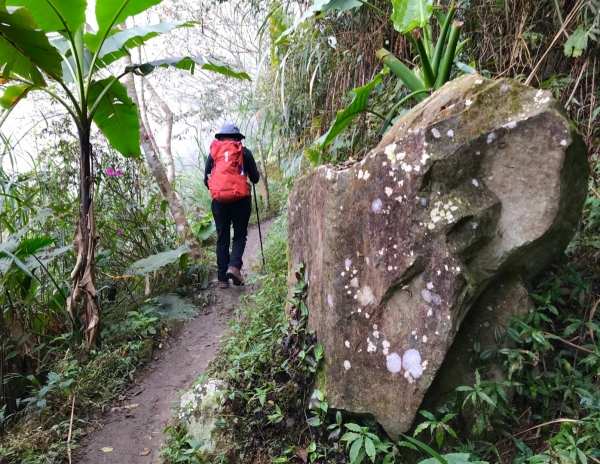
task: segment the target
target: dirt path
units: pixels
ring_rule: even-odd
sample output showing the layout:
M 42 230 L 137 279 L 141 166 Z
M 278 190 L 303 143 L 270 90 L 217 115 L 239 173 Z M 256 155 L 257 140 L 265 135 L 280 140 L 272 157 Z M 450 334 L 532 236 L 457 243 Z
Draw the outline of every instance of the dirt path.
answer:
M 219 337 L 227 325 L 242 293 L 251 290 L 247 287 L 218 290 L 213 282 L 211 286 L 211 303 L 199 316 L 184 324 L 175 338 L 163 343 L 163 348 L 154 352 L 154 361 L 130 386 L 117 403 L 107 408 L 100 425 L 81 445 L 75 453 L 74 462 L 81 464 L 111 463 L 116 464 L 157 464 L 162 462 L 158 456 L 158 451 L 164 440 L 163 431 L 172 419 L 173 401 L 178 403 L 180 396 L 179 391 L 189 388 L 194 379 L 203 373 L 207 365 L 214 357 L 219 347 Z M 244 254 L 244 274 L 252 273 L 251 265 L 260 259 L 260 249 L 258 229 L 254 227 L 249 230 L 247 245 Z M 263 243 L 273 221 L 261 224 Z M 109 452 L 100 451 L 105 447 L 114 448 Z M 123 407 L 137 405 L 128 409 Z

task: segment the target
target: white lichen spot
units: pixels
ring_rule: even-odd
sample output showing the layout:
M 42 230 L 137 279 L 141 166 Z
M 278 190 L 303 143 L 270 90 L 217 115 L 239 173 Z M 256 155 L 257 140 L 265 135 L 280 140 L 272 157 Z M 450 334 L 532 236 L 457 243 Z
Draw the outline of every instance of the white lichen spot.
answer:
M 351 367 L 351 363 L 347 360 L 345 360 L 344 363 L 344 368 L 347 372 Z
M 428 339 L 426 335 L 425 334 L 422 338 L 422 342 L 425 343 L 426 343 Z
M 350 348 L 350 343 L 347 339 L 344 343 L 344 344 L 346 348 Z
M 491 132 L 487 137 L 487 144 L 491 144 L 497 137 L 495 133 L 493 132 Z
M 502 126 L 503 128 L 508 129 L 513 129 L 517 127 L 517 123 L 516 121 L 512 121 Z
M 560 145 L 562 146 L 566 146 L 567 144 L 567 140 L 563 140 L 565 139 L 561 140 Z
M 354 275 L 358 273 L 358 270 L 354 269 L 353 268 L 352 274 Z
M 358 302 L 363 306 L 367 306 L 372 303 L 374 302 L 375 298 L 369 286 L 364 286 L 360 291 L 359 289 L 358 298 Z
M 382 209 L 382 201 L 379 199 L 375 199 L 372 203 L 371 207 L 373 212 L 376 214 L 380 214 Z
M 454 132 L 451 128 L 449 131 L 448 129 L 447 135 L 452 138 L 454 137 Z
M 412 166 L 406 163 L 402 163 L 401 168 L 403 170 L 408 173 L 412 171 Z
M 370 339 L 369 337 L 367 340 L 368 344 L 367 347 L 367 352 L 370 353 L 375 353 L 377 350 L 377 348 Z
M 328 304 L 332 309 L 333 305 L 333 298 L 332 296 L 328 294 L 327 297 Z
M 374 332 L 373 330 L 373 336 L 377 339 L 378 339 L 380 334 L 379 335 L 379 331 L 375 330 Z
M 433 294 L 432 296 L 432 300 L 434 304 L 439 306 L 440 305 L 442 304 L 442 300 L 440 295 L 438 294 Z
M 342 278 L 344 275 L 345 277 L 345 273 L 343 270 L 341 273 Z
M 399 202 L 402 202 L 402 197 L 401 195 L 397 197 L 394 199 Z
M 346 268 L 346 271 L 349 271 L 349 269 L 352 263 L 352 260 L 348 258 L 346 258 L 344 263 Z
M 393 353 L 386 357 L 386 366 L 389 371 L 393 373 L 398 373 L 401 371 L 402 367 L 402 360 L 400 356 L 396 353 Z
M 425 153 L 423 153 L 420 160 L 421 164 L 425 165 L 428 159 L 430 159 L 431 156 L 429 154 Z
M 364 173 L 362 169 L 360 170 L 359 170 L 358 174 L 357 178 L 358 176 L 358 179 L 362 179 L 364 177 Z
M 388 197 L 392 195 L 393 193 L 393 189 L 389 187 L 385 187 L 385 193 Z
M 383 161 L 385 162 L 382 162 L 382 167 L 383 167 L 387 166 L 387 162 Z
M 427 289 L 431 290 L 435 287 L 434 286 L 432 282 L 428 282 L 427 285 Z
M 435 128 L 432 128 L 431 131 L 434 137 L 436 138 L 440 138 L 441 136 L 440 132 Z
M 365 261 L 368 266 L 370 263 L 370 259 L 369 257 L 365 257 Z
M 404 354 L 402 359 L 402 363 L 405 370 L 409 373 L 412 378 L 417 379 L 421 377 L 423 369 L 421 363 L 421 356 L 419 352 L 415 349 L 408 349 Z
M 382 342 L 383 350 L 383 354 L 386 355 L 387 355 L 389 350 L 390 344 L 387 340 L 385 340 Z
M 416 165 L 412 168 L 417 172 L 419 172 L 421 167 L 421 166 L 417 164 L 418 165 Z
M 476 84 L 482 84 L 483 82 L 483 80 L 482 79 L 478 79 L 473 82 Z
M 377 324 L 373 324 L 373 330 L 378 330 L 378 325 Z
M 359 284 L 358 283 L 358 279 L 359 278 L 355 277 L 351 280 L 350 285 L 350 286 L 354 288 L 358 288 Z
M 457 266 L 456 268 L 456 272 L 461 272 L 461 268 Z
M 476 187 L 480 186 L 479 185 L 479 182 L 475 179 L 472 179 L 472 184 Z
M 471 106 L 473 102 L 471 101 L 473 100 L 467 99 L 465 102 L 465 106 L 467 107 Z
M 471 222 L 471 226 L 473 230 L 477 229 L 478 228 L 478 224 L 475 222 Z
M 432 222 L 428 223 L 427 226 L 428 230 L 434 230 L 435 228 L 435 224 Z
M 432 307 L 431 309 L 430 307 L 427 313 L 427 317 L 432 317 L 433 313 Z
M 421 294 L 424 300 L 428 303 L 430 303 L 432 300 L 432 294 L 429 290 L 425 289 L 424 288 L 421 292 Z
M 180 232 L 184 230 L 185 226 L 184 225 L 181 225 L 177 226 L 178 233 L 179 232 Z
M 370 318 L 370 314 L 369 313 L 365 313 L 365 318 L 368 319 Z
M 384 152 L 387 157 L 391 159 L 395 157 L 395 151 L 397 147 L 398 146 L 394 143 L 391 144 L 385 147 Z
M 393 266 L 390 265 L 387 267 L 388 271 L 392 271 L 393 270 Z

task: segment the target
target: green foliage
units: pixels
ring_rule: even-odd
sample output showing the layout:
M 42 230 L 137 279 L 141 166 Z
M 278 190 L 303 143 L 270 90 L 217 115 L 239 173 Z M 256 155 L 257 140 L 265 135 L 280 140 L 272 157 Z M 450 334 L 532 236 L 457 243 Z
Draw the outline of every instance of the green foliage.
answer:
M 416 436 L 423 431 L 429 428 L 432 436 L 435 436 L 437 445 L 441 448 L 446 433 L 458 440 L 456 433 L 451 426 L 446 423 L 456 416 L 456 414 L 446 414 L 443 418 L 438 421 L 432 413 L 421 409 L 420 414 L 424 416 L 428 420 L 420 423 L 415 430 L 413 436 Z
M 176 249 L 159 253 L 142 259 L 132 264 L 131 265 L 128 272 L 137 275 L 143 276 L 155 271 L 165 266 L 179 261 L 182 256 L 189 251 L 188 245 L 183 245 Z
M 350 105 L 346 108 L 338 112 L 335 120 L 328 132 L 315 141 L 315 144 L 318 149 L 322 149 L 331 143 L 352 121 L 357 115 L 367 110 L 367 101 L 373 87 L 381 83 L 382 75 L 378 74 L 374 79 L 364 86 L 354 89 L 354 96 Z M 316 165 L 316 160 L 312 160 Z
M 392 450 L 392 444 L 386 441 L 382 442 L 378 436 L 370 432 L 368 427 L 362 427 L 354 423 L 348 423 L 344 425 L 350 431 L 341 436 L 341 441 L 345 441 L 349 451 L 350 464 L 362 463 L 366 456 L 371 462 L 375 463 L 378 455 L 383 455 L 383 463 L 387 463 L 394 462 L 394 457 L 395 453 Z
M 396 30 L 404 34 L 409 32 L 416 28 L 422 28 L 426 26 L 430 17 L 433 12 L 433 0 L 392 0 L 393 10 L 391 19 Z

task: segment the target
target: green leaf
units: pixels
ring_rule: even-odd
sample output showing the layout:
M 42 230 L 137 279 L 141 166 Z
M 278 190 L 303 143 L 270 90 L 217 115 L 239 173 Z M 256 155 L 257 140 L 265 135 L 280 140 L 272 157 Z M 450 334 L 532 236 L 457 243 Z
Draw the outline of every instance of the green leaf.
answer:
M 470 455 L 465 453 L 450 453 L 440 457 L 445 460 L 449 464 L 487 464 L 487 462 L 481 461 L 470 461 Z M 434 457 L 420 462 L 419 464 L 438 464 L 443 461 L 441 461 Z
M 93 82 L 90 92 L 88 107 L 92 107 L 103 91 L 109 86 L 108 90 L 102 97 L 93 117 L 94 121 L 102 131 L 112 146 L 124 156 L 137 158 L 141 155 L 139 139 L 139 122 L 137 108 L 128 95 L 125 87 L 113 77 Z
M 361 436 L 352 444 L 349 455 L 350 459 L 350 464 L 358 463 L 357 459 L 363 443 L 363 437 Z
M 435 422 L 436 420 L 434 416 L 429 411 L 425 410 L 419 410 L 420 414 L 424 416 L 426 418 L 430 420 Z
M 327 12 L 335 10 L 342 11 L 348 10 L 361 7 L 363 3 L 357 0 L 330 0 L 327 4 L 322 7 L 321 12 Z
M 336 119 L 326 134 L 325 134 L 315 141 L 315 145 L 321 149 L 330 144 L 354 119 L 358 115 L 366 110 L 368 97 L 372 89 L 381 82 L 382 77 L 379 73 L 372 81 L 363 86 L 354 89 L 355 95 L 350 105 L 345 109 L 337 112 Z
M 27 84 L 20 85 L 15 85 L 9 86 L 5 89 L 4 93 L 0 98 L 0 106 L 6 109 L 9 109 L 18 103 L 21 99 L 26 97 L 28 91 L 30 90 L 31 86 Z
M 362 433 L 363 432 L 363 428 L 358 425 L 354 423 L 347 423 L 349 424 L 345 424 L 345 427 L 354 432 Z
M 417 27 L 424 27 L 427 23 L 433 11 L 433 0 L 392 0 L 393 12 L 391 18 L 395 29 L 403 34 L 409 32 Z
M 436 463 L 447 464 L 449 463 L 438 453 L 426 444 L 414 438 L 407 436 L 408 435 L 403 435 L 404 438 L 422 449 L 428 453 L 433 457 L 437 459 L 437 461 L 432 461 Z
M 505 330 L 509 337 L 519 344 L 522 344 L 523 342 L 520 336 L 516 330 L 509 326 L 505 326 Z
M 99 28 L 99 33 L 102 35 L 109 29 L 116 25 L 120 24 L 125 21 L 128 17 L 136 15 L 159 3 L 163 0 L 96 0 L 96 18 Z
M 171 32 L 174 29 L 182 27 L 190 27 L 198 23 L 194 21 L 188 22 L 179 22 L 163 23 L 149 26 L 135 27 L 130 29 L 115 31 L 105 40 L 103 44 L 99 44 L 102 38 L 98 33 L 85 33 L 84 38 L 86 45 L 92 52 L 96 52 L 101 46 L 98 56 L 102 63 L 102 67 L 106 66 L 120 58 L 129 54 L 128 49 L 143 45 L 149 40 L 160 35 Z
M 583 26 L 579 26 L 569 37 L 564 46 L 564 52 L 566 56 L 574 57 L 578 57 L 582 55 L 585 50 L 587 49 L 589 33 L 590 31 Z
M 354 441 L 363 435 L 359 434 L 361 433 L 350 432 L 348 432 L 342 436 L 341 441 L 353 442 Z
M 42 71 L 57 79 L 62 78 L 62 59 L 57 51 L 50 43 L 44 31 L 40 30 L 27 9 L 10 7 L 10 11 L 6 9 L 0 2 L 0 68 L 3 68 L 2 75 L 5 80 L 9 80 L 11 73 L 31 81 L 34 85 L 42 87 L 47 86 Z
M 170 66 L 188 71 L 193 75 L 197 66 L 203 70 L 213 71 L 226 76 L 251 81 L 250 76 L 245 72 L 236 70 L 226 64 L 212 58 L 192 57 L 171 57 L 150 62 L 138 65 L 134 65 L 133 69 L 145 75 L 150 74 L 157 67 L 167 68 Z
M 169 264 L 176 262 L 182 254 L 186 253 L 190 250 L 185 244 L 177 249 L 159 253 L 138 261 L 132 264 L 128 271 L 128 273 L 142 276 L 148 274 Z
M 85 21 L 85 15 L 87 4 L 86 0 L 6 0 L 6 6 L 18 6 L 27 8 L 40 29 L 47 33 L 50 32 L 60 32 L 68 30 L 73 33 L 83 25 Z
M 365 437 L 364 443 L 365 445 L 365 450 L 367 455 L 371 460 L 373 463 L 375 462 L 376 452 L 375 446 L 373 442 L 369 437 Z

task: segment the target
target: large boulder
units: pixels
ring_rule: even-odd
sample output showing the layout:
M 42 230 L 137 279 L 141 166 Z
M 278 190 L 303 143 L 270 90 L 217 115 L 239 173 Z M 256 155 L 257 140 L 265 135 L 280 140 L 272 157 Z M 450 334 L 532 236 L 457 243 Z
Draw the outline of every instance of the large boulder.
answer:
M 327 393 L 329 407 L 374 417 L 393 438 L 408 429 L 466 314 L 485 290 L 508 274 L 532 277 L 563 252 L 573 234 L 586 193 L 589 169 L 585 146 L 557 102 L 547 92 L 526 87 L 511 80 L 490 81 L 476 74 L 453 80 L 405 115 L 390 129 L 376 149 L 349 169 L 322 166 L 296 181 L 289 200 L 290 284 L 297 264 L 305 262 L 308 281 L 309 328 L 315 329 L 324 349 L 324 364 L 318 378 L 319 388 Z

